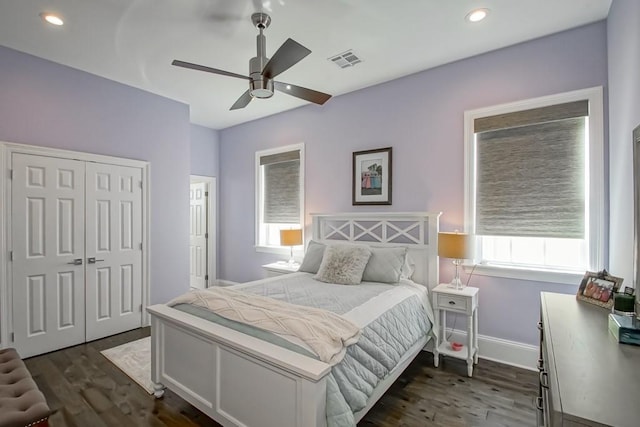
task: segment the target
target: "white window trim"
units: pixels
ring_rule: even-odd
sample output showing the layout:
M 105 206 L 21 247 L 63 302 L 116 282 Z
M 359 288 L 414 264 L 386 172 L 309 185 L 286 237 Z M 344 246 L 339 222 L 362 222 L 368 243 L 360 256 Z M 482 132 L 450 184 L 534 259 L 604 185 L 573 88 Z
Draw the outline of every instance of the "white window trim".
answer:
M 303 241 L 304 243 L 305 193 L 305 148 L 304 143 L 299 143 L 286 146 L 257 151 L 255 155 L 255 166 L 254 170 L 255 178 L 255 193 L 254 246 L 256 252 L 270 253 L 289 256 L 290 252 L 290 247 L 260 245 L 260 221 L 262 217 L 261 212 L 260 175 L 259 177 L 260 165 L 260 157 L 285 152 L 299 150 L 300 156 L 300 225 L 303 230 Z M 294 248 L 294 256 L 304 253 L 299 249 Z
M 462 266 L 466 274 L 471 274 L 472 270 L 474 275 L 496 277 L 532 281 L 554 283 L 578 286 L 584 275 L 585 274 L 571 271 L 545 270 L 543 269 L 523 268 L 509 267 L 466 263 Z
M 464 209 L 465 232 L 474 234 L 475 180 L 475 167 L 474 120 L 478 118 L 517 111 L 583 100 L 589 100 L 589 149 L 588 156 L 589 178 L 589 195 L 588 202 L 590 243 L 589 248 L 589 256 L 590 270 L 600 270 L 605 267 L 604 259 L 605 245 L 604 148 L 603 87 L 595 87 L 473 110 L 465 111 L 464 117 L 465 166 Z M 473 274 L 488 275 L 498 277 L 578 285 L 583 274 L 576 272 L 563 272 L 541 269 L 531 269 L 484 265 L 478 265 Z M 466 265 L 464 271 L 471 271 L 472 266 Z

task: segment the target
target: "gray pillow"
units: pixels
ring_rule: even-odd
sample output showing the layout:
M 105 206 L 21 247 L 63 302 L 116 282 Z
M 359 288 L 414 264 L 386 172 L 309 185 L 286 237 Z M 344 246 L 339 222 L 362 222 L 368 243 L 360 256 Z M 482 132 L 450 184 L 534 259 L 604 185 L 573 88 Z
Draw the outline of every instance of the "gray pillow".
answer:
M 362 277 L 363 281 L 386 283 L 397 283 L 399 282 L 407 254 L 407 249 L 404 247 L 395 247 L 385 248 L 371 247 L 371 256 L 367 264 Z
M 360 245 L 330 245 L 325 249 L 324 256 L 317 274 L 314 278 L 320 281 L 331 283 L 349 285 L 356 285 L 360 283 L 362 278 L 363 273 L 371 254 L 370 248 Z
M 317 273 L 322 261 L 326 245 L 313 240 L 311 240 L 308 245 L 307 250 L 305 253 L 302 263 L 298 270 L 298 271 L 312 273 Z

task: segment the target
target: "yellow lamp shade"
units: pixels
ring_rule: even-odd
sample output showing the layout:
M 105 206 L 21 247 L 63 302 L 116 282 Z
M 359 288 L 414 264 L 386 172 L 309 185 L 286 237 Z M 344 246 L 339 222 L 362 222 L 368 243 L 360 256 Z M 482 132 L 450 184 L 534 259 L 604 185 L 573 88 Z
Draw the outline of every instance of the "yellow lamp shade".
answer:
M 290 229 L 288 230 L 280 230 L 280 242 L 281 246 L 296 246 L 302 244 L 302 229 Z
M 457 259 L 467 259 L 471 257 L 471 240 L 469 235 L 465 233 L 454 233 L 442 232 L 438 234 L 438 254 L 440 257 Z

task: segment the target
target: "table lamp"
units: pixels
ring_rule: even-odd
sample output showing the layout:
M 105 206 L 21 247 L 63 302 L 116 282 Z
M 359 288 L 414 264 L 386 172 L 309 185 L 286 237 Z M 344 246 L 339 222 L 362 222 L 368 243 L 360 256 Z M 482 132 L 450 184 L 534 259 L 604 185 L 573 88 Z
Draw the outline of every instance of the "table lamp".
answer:
M 295 263 L 293 256 L 293 247 L 295 246 L 302 245 L 302 229 L 291 229 L 287 230 L 280 230 L 280 246 L 290 246 L 290 258 L 288 262 L 289 265 L 294 265 Z
M 460 280 L 459 271 L 459 266 L 462 264 L 463 260 L 470 257 L 471 249 L 470 237 L 467 233 L 452 232 L 454 233 L 444 232 L 440 232 L 438 235 L 438 256 L 446 258 L 452 258 L 455 266 L 455 276 L 449 286 L 458 290 L 462 289 L 464 286 Z

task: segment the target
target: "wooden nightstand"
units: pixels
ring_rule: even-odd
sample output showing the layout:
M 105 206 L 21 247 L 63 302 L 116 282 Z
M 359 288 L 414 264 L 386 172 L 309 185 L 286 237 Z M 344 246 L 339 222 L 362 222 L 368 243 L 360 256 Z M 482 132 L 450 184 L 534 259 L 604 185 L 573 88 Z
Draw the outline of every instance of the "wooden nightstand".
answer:
M 436 330 L 438 333 L 434 347 L 434 366 L 438 367 L 440 354 L 462 359 L 467 361 L 468 369 L 468 376 L 471 377 L 473 372 L 473 365 L 478 362 L 478 344 L 477 335 L 478 327 L 477 314 L 479 289 L 474 287 L 466 287 L 461 290 L 450 288 L 448 284 L 439 284 L 433 291 L 433 306 L 435 313 Z M 458 313 L 467 316 L 467 344 L 457 351 L 453 350 L 450 343 L 446 340 L 446 312 Z
M 267 264 L 262 266 L 266 273 L 266 277 L 273 277 L 297 272 L 301 264 L 289 264 L 283 261 L 278 262 Z

